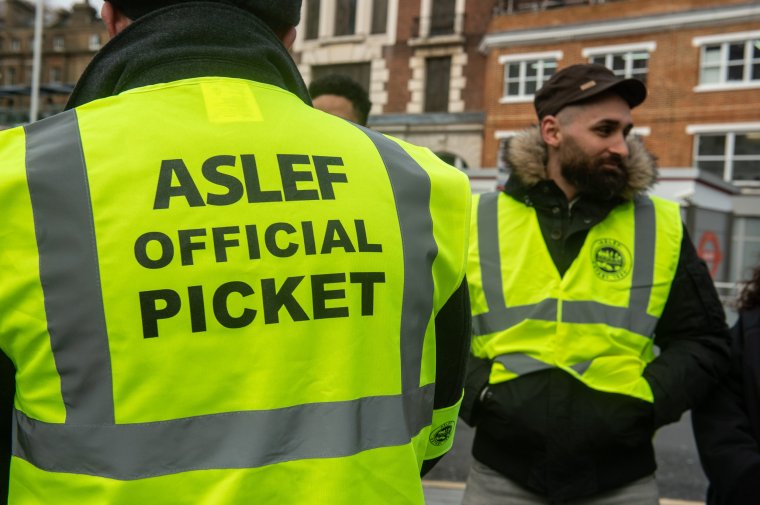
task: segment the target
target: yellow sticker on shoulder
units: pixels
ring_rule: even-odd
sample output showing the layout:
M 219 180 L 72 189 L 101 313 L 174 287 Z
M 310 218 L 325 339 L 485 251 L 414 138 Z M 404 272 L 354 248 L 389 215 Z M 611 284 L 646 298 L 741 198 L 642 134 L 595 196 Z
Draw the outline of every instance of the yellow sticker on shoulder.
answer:
M 259 106 L 251 89 L 246 83 L 227 80 L 223 83 L 215 82 L 202 82 L 201 87 L 204 98 L 208 119 L 213 123 L 250 122 L 258 122 L 263 120 Z

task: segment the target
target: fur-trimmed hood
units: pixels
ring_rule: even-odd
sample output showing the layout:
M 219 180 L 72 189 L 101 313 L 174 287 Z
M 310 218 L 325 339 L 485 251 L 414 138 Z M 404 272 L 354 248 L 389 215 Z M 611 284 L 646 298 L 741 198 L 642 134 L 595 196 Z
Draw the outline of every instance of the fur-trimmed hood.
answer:
M 535 127 L 524 131 L 511 139 L 507 156 L 507 160 L 514 176 L 518 178 L 524 185 L 530 187 L 547 178 L 546 166 L 547 154 L 547 147 L 542 138 L 539 129 Z M 625 200 L 629 200 L 636 196 L 645 192 L 657 182 L 657 170 L 655 157 L 646 149 L 638 138 L 631 137 L 627 139 L 630 155 L 624 162 L 628 175 L 628 181 L 626 186 L 619 196 Z

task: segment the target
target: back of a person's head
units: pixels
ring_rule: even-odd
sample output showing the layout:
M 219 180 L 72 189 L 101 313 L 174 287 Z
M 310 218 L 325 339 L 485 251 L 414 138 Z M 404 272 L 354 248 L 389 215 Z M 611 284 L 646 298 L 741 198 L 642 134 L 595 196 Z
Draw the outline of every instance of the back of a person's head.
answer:
M 254 14 L 263 20 L 276 31 L 295 26 L 299 23 L 302 0 L 201 0 L 207 2 L 223 3 L 236 6 Z M 135 20 L 153 11 L 172 5 L 199 0 L 106 0 L 117 8 L 131 19 Z
M 316 98 L 323 95 L 333 95 L 342 97 L 350 101 L 353 105 L 360 124 L 366 124 L 372 104 L 370 100 L 367 92 L 359 83 L 347 76 L 339 74 L 332 74 L 313 80 L 309 86 L 309 93 L 312 99 Z

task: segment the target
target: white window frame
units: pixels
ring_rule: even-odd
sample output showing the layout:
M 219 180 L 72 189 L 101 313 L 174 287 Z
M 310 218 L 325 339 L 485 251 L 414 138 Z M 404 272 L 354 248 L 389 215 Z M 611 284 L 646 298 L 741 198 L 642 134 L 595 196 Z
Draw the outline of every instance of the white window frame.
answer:
M 16 52 L 22 51 L 21 50 L 21 41 L 19 38 L 13 37 L 10 41 L 10 47 L 11 51 Z
M 638 74 L 633 74 L 633 53 L 646 52 L 651 55 L 656 49 L 656 42 L 652 41 L 638 43 L 586 48 L 582 50 L 583 57 L 589 60 L 594 57 L 605 56 L 605 66 L 611 69 L 611 59 L 617 56 L 622 56 L 625 62 L 624 75 L 621 77 L 630 78 L 635 78 Z M 649 71 L 649 59 L 648 57 L 646 74 L 648 77 Z
M 732 238 L 732 246 L 734 249 L 734 254 L 731 260 L 731 279 L 735 282 L 747 281 L 747 276 L 756 262 L 756 258 L 745 258 L 744 252 L 747 243 L 755 243 L 760 242 L 760 236 L 752 235 L 747 235 L 747 220 L 757 220 L 759 216 L 751 215 L 746 216 L 736 216 L 734 223 L 734 232 Z
M 60 35 L 54 35 L 52 43 L 52 47 L 53 51 L 58 52 L 63 52 L 65 49 L 65 40 L 64 36 Z
M 63 73 L 61 67 L 50 67 L 49 80 L 51 84 L 58 84 L 62 83 L 63 77 Z
M 699 84 L 694 88 L 694 92 L 703 92 L 760 88 L 760 78 L 754 80 L 750 78 L 752 71 L 753 60 L 751 56 L 752 42 L 760 43 L 760 30 L 727 34 L 697 37 L 692 38 L 692 46 L 698 47 L 700 51 L 699 68 Z M 740 81 L 727 81 L 728 47 L 730 43 L 745 42 L 744 67 L 744 79 Z M 720 60 L 718 64 L 719 72 L 719 83 L 701 83 L 701 76 L 705 63 L 705 51 L 707 46 L 720 45 Z M 760 57 L 756 61 L 760 65 Z
M 558 64 L 563 57 L 563 51 L 548 51 L 550 52 L 528 53 L 513 55 L 501 55 L 498 60 L 500 64 L 504 66 L 502 73 L 502 96 L 498 103 L 519 103 L 532 101 L 534 97 L 534 93 L 528 94 L 525 93 L 525 65 L 527 62 L 553 60 Z M 519 79 L 520 91 L 518 95 L 505 95 L 508 65 L 516 63 L 520 63 L 520 74 Z M 537 77 L 537 90 L 543 85 L 543 63 Z
M 90 50 L 99 50 L 102 46 L 101 35 L 97 33 L 91 33 L 88 38 L 88 46 Z
M 419 35 L 422 38 L 426 38 L 430 36 L 431 20 L 434 0 L 421 0 Z M 453 35 L 459 35 L 463 33 L 464 27 L 464 17 L 466 0 L 455 0 L 454 26 Z
M 631 130 L 629 134 L 630 135 L 634 135 L 640 137 L 647 137 L 651 135 L 651 127 L 645 126 L 634 126 Z
M 723 156 L 724 161 L 723 180 L 730 182 L 737 186 L 743 186 L 756 187 L 760 186 L 757 181 L 737 180 L 733 180 L 733 168 L 735 144 L 735 135 L 751 132 L 760 132 L 760 122 L 756 123 L 711 124 L 701 125 L 689 125 L 686 129 L 687 134 L 695 136 L 692 152 L 692 158 L 694 166 L 697 167 L 697 163 L 699 146 L 696 136 L 701 135 L 710 135 L 721 134 L 726 136 L 726 139 Z
M 503 177 L 505 173 L 506 166 L 502 164 L 501 155 L 501 149 L 502 141 L 513 138 L 518 135 L 522 131 L 518 130 L 498 130 L 494 132 L 494 136 L 497 141 L 497 155 L 496 166 L 499 173 L 499 177 Z
M 336 0 L 322 0 L 320 4 L 317 37 L 312 39 L 306 39 L 305 25 L 298 30 L 296 46 L 296 51 L 304 51 L 307 47 L 357 43 L 361 43 L 367 40 L 380 41 L 387 41 L 391 43 L 395 40 L 398 12 L 398 3 L 402 0 L 388 0 L 388 11 L 385 32 L 372 34 L 371 30 L 372 18 L 372 3 L 365 0 L 358 0 L 354 34 L 344 35 L 335 35 L 335 22 Z M 307 8 L 307 2 L 303 2 L 301 12 L 303 20 L 312 15 Z

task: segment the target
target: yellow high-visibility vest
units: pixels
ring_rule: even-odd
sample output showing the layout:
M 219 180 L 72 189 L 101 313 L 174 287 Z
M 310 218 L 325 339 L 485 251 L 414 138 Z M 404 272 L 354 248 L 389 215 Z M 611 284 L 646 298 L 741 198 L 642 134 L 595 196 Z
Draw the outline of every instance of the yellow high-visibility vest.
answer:
M 653 340 L 656 324 L 663 311 L 677 267 L 683 231 L 677 203 L 645 195 L 614 208 L 606 219 L 591 229 L 580 252 L 563 277 L 559 275 L 543 239 L 535 209 L 499 193 L 478 195 L 474 200 L 467 276 L 470 289 L 474 329 L 473 352 L 476 356 L 494 360 L 489 381 L 495 384 L 548 368 L 560 368 L 596 390 L 623 394 L 653 402 L 652 392 L 641 372 L 654 359 Z
M 471 196 L 466 175 L 440 162 L 431 151 L 394 140 L 305 106 L 296 96 L 277 87 L 240 79 L 209 77 L 143 87 L 93 102 L 31 125 L 0 133 L 0 272 L 0 346 L 18 370 L 9 503 L 57 505 L 300 504 L 423 504 L 419 470 L 424 460 L 440 456 L 450 448 L 459 405 L 433 410 L 436 347 L 434 317 L 463 280 Z

